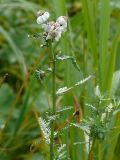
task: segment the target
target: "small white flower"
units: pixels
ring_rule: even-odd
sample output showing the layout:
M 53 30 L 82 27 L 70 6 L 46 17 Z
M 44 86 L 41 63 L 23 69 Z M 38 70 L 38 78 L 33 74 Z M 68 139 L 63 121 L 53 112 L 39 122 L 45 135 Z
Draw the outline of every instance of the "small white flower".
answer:
M 106 113 L 102 113 L 101 117 L 101 121 L 104 122 L 104 120 L 106 117 Z
M 37 21 L 38 24 L 42 24 L 47 21 L 50 16 L 49 12 L 41 11 L 40 11 L 36 14 L 38 14 Z
M 62 32 L 60 26 L 60 24 L 56 22 L 55 22 L 50 25 L 52 26 L 49 26 L 48 35 L 47 33 L 46 40 L 52 39 L 55 39 L 55 41 L 58 41 L 61 37 Z
M 41 24 L 41 26 L 44 30 L 45 32 L 49 32 L 51 28 L 52 26 L 53 28 L 53 24 L 56 22 L 53 21 L 51 21 L 45 24 Z
M 100 90 L 98 84 L 95 89 L 95 96 L 97 97 L 101 97 L 101 95 Z
M 65 31 L 66 31 L 67 25 L 67 17 L 65 16 L 62 16 L 58 17 L 58 18 L 56 22 L 58 22 L 60 25 L 62 30 Z
M 113 107 L 112 103 L 110 103 L 106 109 L 107 112 L 110 113 L 112 111 Z

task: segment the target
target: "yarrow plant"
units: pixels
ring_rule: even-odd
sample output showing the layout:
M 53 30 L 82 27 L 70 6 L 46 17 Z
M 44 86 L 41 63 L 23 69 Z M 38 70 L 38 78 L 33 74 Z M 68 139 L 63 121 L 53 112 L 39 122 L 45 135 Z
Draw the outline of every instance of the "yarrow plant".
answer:
M 58 17 L 56 21 L 48 21 L 49 17 L 50 17 L 50 13 L 46 11 L 38 11 L 37 16 L 37 25 L 38 23 L 43 31 L 41 34 L 46 44 L 49 48 L 50 53 L 52 57 L 52 87 L 52 112 L 51 116 L 54 116 L 56 113 L 56 84 L 55 80 L 56 66 L 56 56 L 54 51 L 53 50 L 53 42 L 58 42 L 60 39 L 63 33 L 66 32 L 67 28 L 67 18 L 66 16 L 62 16 Z M 50 131 L 51 129 L 50 138 L 50 159 L 53 160 L 54 158 L 54 118 L 50 123 Z M 41 129 L 44 134 L 44 132 L 43 127 L 40 122 Z M 43 73 L 43 72 L 40 72 L 40 75 Z M 39 70 L 38 72 L 37 70 L 37 76 L 38 74 Z M 42 76 L 38 76 L 40 77 Z M 41 81 L 41 78 L 40 79 Z
M 66 87 L 66 86 L 56 90 L 56 61 L 60 61 L 69 60 L 71 61 L 75 69 L 79 71 L 80 73 L 80 69 L 76 62 L 76 60 L 75 58 L 71 56 L 61 55 L 56 55 L 56 52 L 54 52 L 53 47 L 53 42 L 58 42 L 63 34 L 63 33 L 67 31 L 67 27 L 68 19 L 66 16 L 61 16 L 56 19 L 56 21 L 48 21 L 50 17 L 50 13 L 45 11 L 39 11 L 37 14 L 37 22 L 40 26 L 42 30 L 42 33 L 40 34 L 44 40 L 46 45 L 44 46 L 47 46 L 49 50 L 49 52 L 52 58 L 52 68 L 46 71 L 48 72 L 48 71 L 52 73 L 52 113 L 50 109 L 50 114 L 49 114 L 51 118 L 50 119 L 49 127 L 47 130 L 47 123 L 45 123 L 46 121 L 42 118 L 38 118 L 38 121 L 45 140 L 46 140 L 47 144 L 50 145 L 50 160 L 59 159 L 63 159 L 63 156 L 65 159 L 66 152 L 60 152 L 64 149 L 58 151 L 57 154 L 57 159 L 55 153 L 55 151 L 58 149 L 55 149 L 55 143 L 54 139 L 57 132 L 55 132 L 54 122 L 55 124 L 57 110 L 56 109 L 56 100 L 57 96 L 60 96 L 66 93 L 67 92 L 69 92 L 76 87 L 77 87 L 85 83 L 94 76 L 89 76 L 70 87 Z M 45 71 L 41 70 L 36 70 L 36 76 L 41 82 L 46 75 L 47 75 Z M 63 126 L 67 128 L 66 126 L 72 118 L 76 116 L 80 116 L 80 112 L 77 110 L 67 122 L 68 123 L 63 124 Z M 58 130 L 62 130 L 62 128 Z

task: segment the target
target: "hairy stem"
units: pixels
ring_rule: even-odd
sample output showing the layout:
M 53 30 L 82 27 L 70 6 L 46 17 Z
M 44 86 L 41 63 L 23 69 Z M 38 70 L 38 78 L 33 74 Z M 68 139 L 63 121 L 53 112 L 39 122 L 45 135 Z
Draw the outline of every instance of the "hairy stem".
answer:
M 49 42 L 50 52 L 50 53 L 52 56 L 52 62 L 53 60 L 52 67 L 52 106 L 53 104 L 52 109 L 52 116 L 54 116 L 56 111 L 56 90 L 55 75 L 56 69 L 55 58 L 55 54 L 53 53 L 53 49 L 52 42 Z M 54 120 L 51 120 L 51 130 L 50 145 L 50 160 L 53 160 L 54 158 Z

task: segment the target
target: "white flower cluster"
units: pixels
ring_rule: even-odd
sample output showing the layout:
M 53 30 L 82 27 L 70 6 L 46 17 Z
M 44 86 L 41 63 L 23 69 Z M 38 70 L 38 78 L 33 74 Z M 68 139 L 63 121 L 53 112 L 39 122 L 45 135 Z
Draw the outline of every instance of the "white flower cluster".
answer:
M 41 11 L 39 11 L 38 14 L 37 19 L 37 23 L 41 25 L 42 28 L 45 32 L 45 39 L 46 41 L 50 39 L 52 40 L 59 41 L 59 40 L 61 37 L 62 33 L 66 31 L 67 27 L 67 17 L 63 16 L 58 17 L 56 21 L 55 22 L 53 21 L 48 22 L 48 19 L 50 16 L 49 12 Z
M 110 103 L 106 108 L 104 113 L 102 113 L 101 117 L 101 121 L 104 122 L 104 121 L 107 116 L 107 114 L 111 113 L 113 109 L 113 107 L 114 107 L 112 103 Z
M 111 102 L 106 109 L 106 112 L 110 113 L 113 109 L 113 106 Z

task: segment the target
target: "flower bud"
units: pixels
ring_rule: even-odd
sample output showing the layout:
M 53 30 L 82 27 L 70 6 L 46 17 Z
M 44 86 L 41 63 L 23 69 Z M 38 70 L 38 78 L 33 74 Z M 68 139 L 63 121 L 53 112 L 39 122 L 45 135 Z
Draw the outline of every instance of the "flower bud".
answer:
M 49 12 L 42 11 L 38 11 L 37 15 L 38 17 L 37 18 L 37 22 L 38 24 L 42 24 L 47 21 L 50 16 Z
M 65 16 L 62 16 L 58 17 L 58 18 L 56 22 L 58 22 L 62 28 L 63 27 L 65 30 L 67 27 L 67 17 Z
M 51 28 L 52 26 L 53 28 L 53 24 L 56 22 L 53 21 L 51 21 L 45 24 L 42 24 L 41 26 L 44 30 L 45 32 L 49 32 Z

